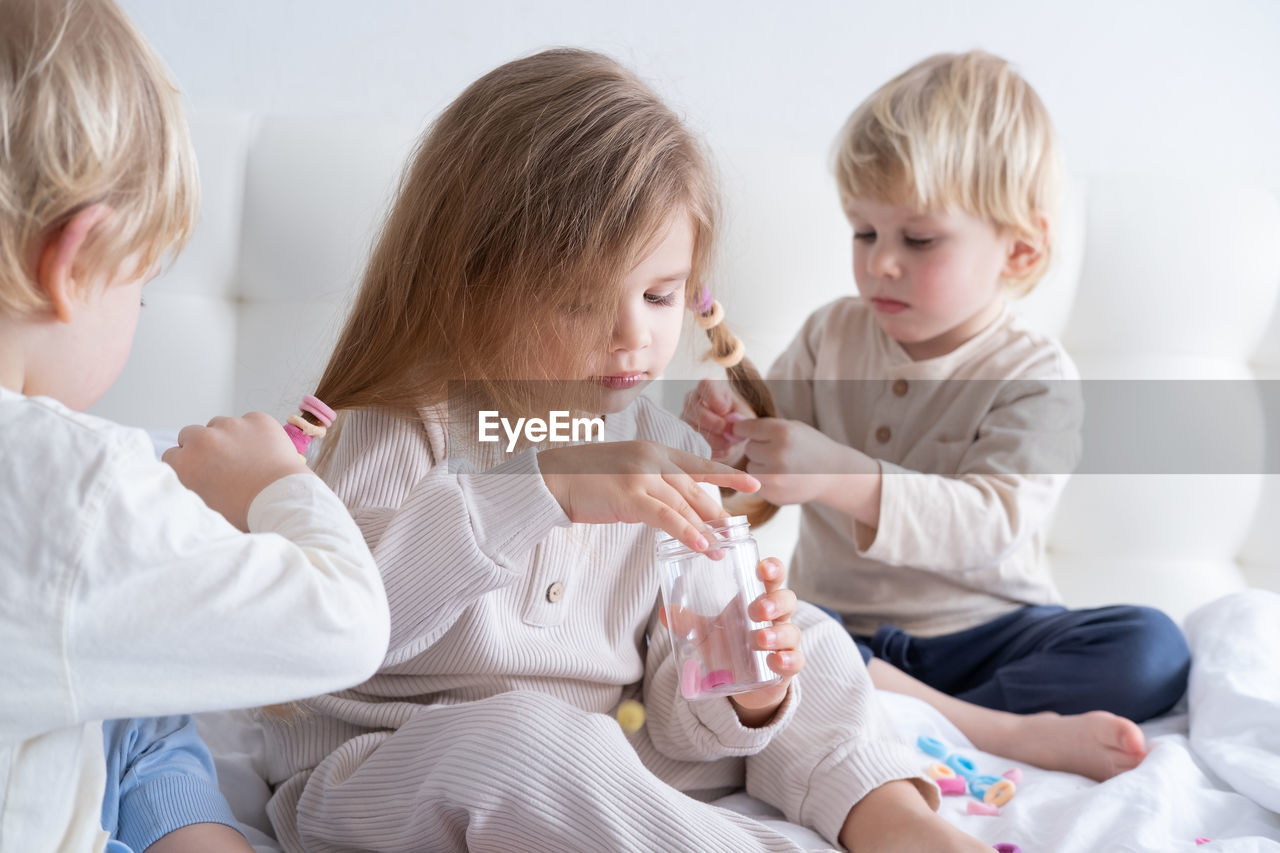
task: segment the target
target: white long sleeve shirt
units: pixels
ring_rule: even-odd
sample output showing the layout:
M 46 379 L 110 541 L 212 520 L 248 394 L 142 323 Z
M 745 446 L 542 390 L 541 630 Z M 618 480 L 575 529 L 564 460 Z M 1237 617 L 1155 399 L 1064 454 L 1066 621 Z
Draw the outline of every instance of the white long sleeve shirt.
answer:
M 69 410 L 49 398 L 31 398 L 0 387 L 0 851 L 89 851 L 102 849 L 107 838 L 100 825 L 104 759 L 100 719 L 225 709 L 285 701 L 357 683 L 376 671 L 388 646 L 389 616 L 381 579 L 360 532 L 334 494 L 314 474 L 291 475 L 268 486 L 254 499 L 248 514 L 249 535 L 240 532 L 183 486 L 168 466 L 158 462 L 146 433 Z
M 976 626 L 1025 605 L 1060 602 L 1043 556 L 1043 537 L 1053 509 L 1080 455 L 1083 408 L 1074 365 L 1058 343 L 1027 328 L 1008 309 L 984 330 L 947 355 L 916 361 L 880 329 L 871 310 L 858 298 L 842 298 L 817 310 L 768 373 L 782 417 L 801 421 L 879 461 L 882 475 L 879 524 L 874 530 L 816 501 L 804 505 L 797 548 L 791 564 L 790 583 L 800 596 L 842 613 L 847 629 L 868 636 L 884 623 L 921 636 L 941 635 Z

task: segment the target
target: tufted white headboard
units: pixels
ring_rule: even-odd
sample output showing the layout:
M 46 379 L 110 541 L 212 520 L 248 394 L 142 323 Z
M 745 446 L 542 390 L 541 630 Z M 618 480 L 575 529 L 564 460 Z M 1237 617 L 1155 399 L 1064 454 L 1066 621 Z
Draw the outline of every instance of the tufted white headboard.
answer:
M 149 286 L 131 363 L 94 412 L 133 425 L 164 429 L 258 408 L 283 418 L 313 385 L 336 335 L 374 234 L 422 123 L 372 126 L 344 121 L 205 112 L 192 118 L 203 183 L 203 217 L 179 262 Z M 1189 176 L 1103 175 L 1073 180 L 1049 277 L 1015 308 L 1035 326 L 1060 337 L 1088 379 L 1280 379 L 1280 203 L 1262 188 L 1219 184 Z M 1180 618 L 1196 605 L 1248 584 L 1280 589 L 1280 476 L 1228 474 L 1090 474 L 1074 476 L 1053 523 L 1049 544 L 1054 573 L 1069 604 L 1152 603 Z M 717 282 L 732 328 L 745 339 L 750 357 L 764 368 L 781 351 L 813 308 L 852 290 L 848 233 L 822 151 L 716 151 L 725 193 L 726 229 Z M 1280 471 L 1280 415 L 1273 397 L 1244 384 L 1242 403 L 1228 409 L 1187 413 L 1225 443 L 1249 443 Z M 758 533 L 766 553 L 789 555 L 798 516 L 793 507 Z M 674 378 L 708 374 L 691 341 L 669 372 Z

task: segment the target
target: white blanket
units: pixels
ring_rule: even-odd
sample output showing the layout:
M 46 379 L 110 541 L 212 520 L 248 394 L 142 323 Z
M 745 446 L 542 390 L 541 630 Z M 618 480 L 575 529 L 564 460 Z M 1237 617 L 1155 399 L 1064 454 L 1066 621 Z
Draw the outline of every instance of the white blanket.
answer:
M 1280 853 L 1280 728 L 1280 595 L 1253 590 L 1217 600 L 1192 614 L 1185 625 L 1194 657 L 1186 710 L 1145 725 L 1151 752 L 1139 767 L 1101 784 L 1076 776 L 1019 765 L 1024 775 L 1015 798 L 995 817 L 967 815 L 965 796 L 943 798 L 942 813 L 948 820 L 985 841 L 1015 843 L 1026 853 L 1099 853 L 1103 851 L 1269 851 Z M 233 714 L 201 716 L 199 726 L 217 757 L 221 782 L 238 817 L 259 829 L 267 829 L 263 809 L 267 788 L 254 773 L 261 750 L 260 735 L 243 726 L 246 716 Z M 935 737 L 971 758 L 981 772 L 999 775 L 1016 765 L 1006 759 L 977 751 L 951 724 L 929 706 L 905 696 L 882 692 L 880 696 L 905 737 L 914 742 L 920 734 Z M 719 801 L 724 806 L 760 817 L 813 849 L 827 849 L 814 833 L 784 822 L 776 811 L 740 793 Z M 275 850 L 266 836 L 251 829 L 251 839 L 261 853 Z M 921 752 L 921 768 L 932 760 Z M 1197 845 L 1196 838 L 1209 838 L 1209 844 Z
M 1187 619 L 1186 630 L 1196 655 L 1188 692 L 1190 704 L 1197 712 L 1191 717 L 1190 736 L 1192 749 L 1225 783 L 1273 812 L 1280 812 L 1280 595 L 1259 591 L 1230 595 L 1198 610 Z

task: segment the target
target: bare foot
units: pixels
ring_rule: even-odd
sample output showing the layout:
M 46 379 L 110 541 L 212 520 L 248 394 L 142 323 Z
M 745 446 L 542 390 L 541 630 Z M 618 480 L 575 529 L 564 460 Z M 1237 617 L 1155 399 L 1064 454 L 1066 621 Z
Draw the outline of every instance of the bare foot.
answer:
M 1052 712 L 1010 716 L 990 743 L 974 743 L 980 749 L 1047 769 L 1072 772 L 1101 782 L 1138 765 L 1147 754 L 1144 735 L 1138 725 L 1127 719 L 1105 711 L 1095 711 L 1076 715 L 1062 715 Z
M 1098 711 L 1066 716 L 1053 712 L 1018 714 L 986 708 L 937 691 L 879 659 L 873 658 L 867 668 L 877 688 L 906 694 L 922 700 L 943 714 L 981 750 L 1045 768 L 1076 773 L 1098 781 L 1103 781 L 1136 766 L 1146 755 L 1145 736 L 1134 722 L 1105 711 Z

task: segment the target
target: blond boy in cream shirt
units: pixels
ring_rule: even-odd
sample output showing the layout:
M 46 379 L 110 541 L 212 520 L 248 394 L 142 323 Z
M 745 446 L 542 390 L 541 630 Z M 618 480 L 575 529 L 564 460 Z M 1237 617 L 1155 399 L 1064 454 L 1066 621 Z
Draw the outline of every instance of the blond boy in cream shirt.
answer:
M 1043 556 L 1043 535 L 1066 480 L 1079 457 L 1082 412 L 1076 369 L 1059 343 L 1024 326 L 1005 305 L 1037 284 L 1048 264 L 1061 172 L 1054 130 L 1037 94 L 1004 60 L 981 52 L 930 57 L 887 83 L 853 111 L 837 144 L 836 173 L 844 211 L 852 227 L 855 296 L 819 308 L 769 372 L 779 417 L 758 417 L 721 382 L 704 382 L 686 399 L 685 418 L 707 438 L 718 458 L 739 465 L 762 481 L 761 496 L 775 505 L 802 503 L 801 529 L 790 581 L 796 591 L 836 615 L 854 637 L 877 687 L 920 697 L 942 711 L 982 750 L 1102 780 L 1136 765 L 1146 753 L 1139 722 L 1169 709 L 1185 691 L 1190 652 L 1178 628 L 1166 615 L 1146 607 L 1112 607 L 1072 612 L 1063 607 Z

